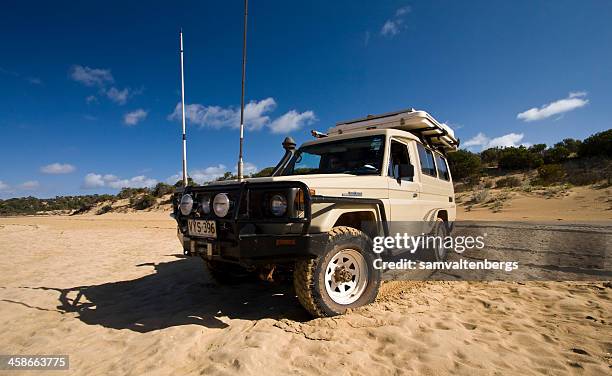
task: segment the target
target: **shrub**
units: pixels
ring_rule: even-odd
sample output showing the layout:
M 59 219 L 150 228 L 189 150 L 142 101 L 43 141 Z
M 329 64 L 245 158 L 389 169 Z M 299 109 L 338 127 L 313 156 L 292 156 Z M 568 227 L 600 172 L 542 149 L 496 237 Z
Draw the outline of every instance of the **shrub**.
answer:
M 480 153 L 480 157 L 482 162 L 488 164 L 497 164 L 499 159 L 499 157 L 501 150 L 499 147 L 494 147 L 496 148 L 491 148 L 484 150 Z
M 157 202 L 156 198 L 150 194 L 147 193 L 139 197 L 133 197 L 130 201 L 130 205 L 137 210 L 143 210 L 151 207 L 155 205 Z
M 274 169 L 274 167 L 266 167 L 260 171 L 252 174 L 251 177 L 266 177 L 271 176 L 272 173 Z
M 221 181 L 237 179 L 237 175 L 233 175 L 231 172 L 227 171 L 226 171 L 223 176 L 217 178 L 216 181 Z
M 568 159 L 571 153 L 569 149 L 564 146 L 560 144 L 556 144 L 553 148 L 547 149 L 544 153 L 544 162 L 547 164 L 555 164 L 560 163 Z
M 525 170 L 540 167 L 543 163 L 543 159 L 541 155 L 531 152 L 523 146 L 519 147 L 508 147 L 501 150 L 499 161 L 499 167 L 504 170 Z
M 541 166 L 538 170 L 538 183 L 545 185 L 549 185 L 555 183 L 561 183 L 565 175 L 565 172 L 562 166 L 558 164 L 552 164 L 548 165 Z
M 470 201 L 470 202 L 474 204 L 483 203 L 486 201 L 489 196 L 489 191 L 486 189 L 485 189 L 474 192 Z
M 583 158 L 570 160 L 563 165 L 567 174 L 567 181 L 574 185 L 587 185 L 597 183 L 601 181 L 606 181 L 608 185 L 612 179 L 612 160 L 607 158 L 595 157 L 590 158 Z
M 117 198 L 122 199 L 132 198 L 140 194 L 147 194 L 151 191 L 147 188 L 122 188 L 120 192 L 117 194 Z
M 91 210 L 96 205 L 92 204 L 83 204 L 82 206 L 77 209 L 72 213 L 69 215 L 76 215 L 85 213 Z
M 543 153 L 547 146 L 546 144 L 536 144 L 529 147 L 528 151 L 535 154 L 543 154 Z
M 96 214 L 99 215 L 101 215 L 109 212 L 112 211 L 112 206 L 110 205 L 105 205 L 98 210 Z
M 187 182 L 188 182 L 188 186 L 198 186 L 198 184 L 190 177 L 188 177 Z M 173 186 L 177 188 L 181 187 L 183 186 L 183 182 L 182 179 L 179 179 Z
M 152 194 L 156 197 L 161 197 L 165 195 L 170 194 L 174 192 L 174 187 L 168 184 L 161 182 L 160 181 L 153 189 Z
M 555 144 L 554 147 L 563 147 L 569 151 L 570 155 L 572 154 L 576 154 L 579 152 L 580 146 L 582 143 L 582 141 L 570 138 L 566 138 L 561 142 Z
M 578 155 L 581 157 L 602 156 L 612 158 L 612 129 L 608 129 L 608 130 L 601 132 L 595 134 L 585 139 L 579 146 L 578 151 Z
M 519 187 L 522 185 L 522 180 L 515 176 L 507 176 L 509 177 L 504 177 L 496 181 L 496 188 L 502 188 L 506 187 L 510 188 Z
M 461 180 L 469 177 L 476 176 L 480 174 L 481 161 L 478 155 L 465 150 L 459 150 L 456 152 L 448 154 L 448 160 L 450 169 L 454 180 Z

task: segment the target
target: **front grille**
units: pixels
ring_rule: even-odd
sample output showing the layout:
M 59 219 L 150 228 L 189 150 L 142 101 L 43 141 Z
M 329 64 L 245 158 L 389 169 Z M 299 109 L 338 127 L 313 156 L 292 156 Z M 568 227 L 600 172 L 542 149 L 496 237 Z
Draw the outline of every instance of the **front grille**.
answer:
M 310 219 L 310 210 L 308 189 L 306 185 L 298 182 L 266 183 L 246 183 L 223 186 L 212 186 L 190 187 L 184 192 L 192 195 L 194 202 L 194 209 L 187 218 L 215 220 L 217 224 L 217 230 L 218 240 L 235 242 L 244 226 L 249 226 L 248 231 L 258 233 L 257 223 L 303 223 L 306 230 Z M 275 194 L 285 194 L 291 207 L 283 217 L 277 217 L 271 214 L 269 207 L 269 200 Z M 216 216 L 212 207 L 213 198 L 220 193 L 226 193 L 230 201 L 230 209 L 225 217 Z M 186 228 L 187 217 L 181 215 L 177 209 L 177 205 L 183 193 L 177 193 L 174 200 L 175 213 L 178 213 L 177 218 L 183 232 Z M 302 190 L 307 204 L 299 208 L 293 207 L 295 194 L 298 190 Z M 207 214 L 203 212 L 201 203 L 206 196 L 210 197 L 211 211 Z M 300 211 L 299 215 L 295 214 Z

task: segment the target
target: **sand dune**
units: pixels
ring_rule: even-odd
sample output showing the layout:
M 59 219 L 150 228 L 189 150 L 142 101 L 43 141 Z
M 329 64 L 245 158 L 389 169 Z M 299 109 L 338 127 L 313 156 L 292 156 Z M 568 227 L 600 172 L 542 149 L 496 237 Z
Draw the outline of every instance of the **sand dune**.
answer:
M 607 374 L 612 366 L 612 318 L 611 287 L 609 283 L 562 282 L 385 282 L 377 302 L 341 317 L 311 320 L 300 306 L 288 286 L 263 284 L 222 287 L 213 284 L 202 268 L 201 260 L 181 256 L 173 222 L 163 212 L 96 216 L 0 218 L 0 330 L 0 348 L 4 354 L 70 354 L 70 374 L 219 374 L 372 374 L 383 375 L 410 374 L 463 374 L 467 375 L 514 374 Z

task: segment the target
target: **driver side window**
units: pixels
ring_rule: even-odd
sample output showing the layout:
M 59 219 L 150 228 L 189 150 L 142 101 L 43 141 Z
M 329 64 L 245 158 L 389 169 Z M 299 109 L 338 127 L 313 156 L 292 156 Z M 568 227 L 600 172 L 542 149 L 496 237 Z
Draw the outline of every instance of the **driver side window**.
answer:
M 393 140 L 391 141 L 390 152 L 389 165 L 388 176 L 397 179 L 399 176 L 399 166 L 402 165 L 410 164 L 410 159 L 409 157 L 407 145 L 397 141 Z M 404 177 L 403 180 L 413 181 L 412 177 Z

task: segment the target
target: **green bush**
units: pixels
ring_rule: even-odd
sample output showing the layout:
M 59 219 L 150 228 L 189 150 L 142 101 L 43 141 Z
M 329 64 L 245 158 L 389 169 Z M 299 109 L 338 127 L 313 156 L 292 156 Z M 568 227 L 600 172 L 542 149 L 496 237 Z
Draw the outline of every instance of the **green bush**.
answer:
M 147 194 L 151 191 L 147 188 L 122 188 L 120 192 L 117 194 L 117 198 L 122 199 L 130 199 L 140 194 Z
M 165 195 L 170 194 L 174 192 L 174 187 L 168 184 L 161 182 L 160 181 L 153 189 L 152 194 L 156 197 L 161 197 Z
M 157 202 L 156 198 L 152 195 L 147 193 L 143 195 L 138 197 L 134 197 L 130 199 L 130 206 L 137 210 L 143 210 L 151 207 L 155 205 Z
M 96 214 L 99 215 L 101 215 L 112 211 L 112 207 L 109 203 L 108 205 L 105 205 L 98 210 Z
M 585 139 L 580 145 L 578 149 L 578 155 L 581 157 L 586 157 L 601 156 L 609 158 L 612 158 L 612 129 L 608 129 L 608 130 L 601 132 L 595 134 Z
M 188 182 L 188 186 L 198 186 L 198 184 L 190 177 L 189 176 L 187 180 Z M 174 185 L 174 187 L 178 188 L 183 186 L 183 182 L 182 179 L 179 179 Z
M 578 185 L 576 186 L 595 184 L 604 181 L 609 185 L 612 180 L 612 160 L 608 158 L 596 157 L 589 158 L 582 158 L 570 160 L 563 165 L 567 175 L 567 181 L 573 185 Z
M 523 146 L 518 147 L 508 147 L 501 150 L 499 161 L 499 167 L 504 170 L 524 170 L 536 168 L 543 164 L 543 159 L 541 155 L 530 151 Z
M 577 154 L 579 151 L 582 141 L 570 138 L 566 138 L 561 142 L 555 144 L 554 147 L 563 147 L 569 151 L 570 155 L 573 154 Z
M 449 153 L 448 158 L 449 165 L 453 179 L 456 181 L 468 178 L 469 177 L 480 175 L 481 161 L 478 155 L 465 150 L 458 150 L 457 152 Z
M 571 153 L 569 149 L 562 145 L 557 144 L 552 148 L 545 150 L 544 155 L 544 162 L 547 164 L 556 164 L 561 163 L 565 161 L 570 157 Z
M 518 177 L 512 176 L 507 176 L 509 177 L 504 177 L 497 180 L 496 184 L 496 188 L 502 188 L 506 187 L 511 188 L 519 187 L 522 185 L 522 181 Z
M 545 165 L 538 168 L 538 183 L 545 185 L 550 185 L 555 183 L 559 183 L 563 182 L 563 179 L 565 175 L 565 172 L 562 166 L 558 164 L 552 164 L 548 165 Z
M 274 169 L 274 167 L 266 167 L 258 172 L 251 174 L 251 177 L 266 177 L 271 176 L 272 173 Z
M 498 162 L 501 150 L 499 147 L 494 147 L 496 148 L 491 148 L 484 150 L 480 153 L 480 156 L 482 163 L 489 164 L 497 164 Z
M 228 171 L 226 172 L 225 172 L 223 176 L 217 178 L 216 181 L 221 181 L 237 179 L 237 176 L 232 174 L 232 173 Z

